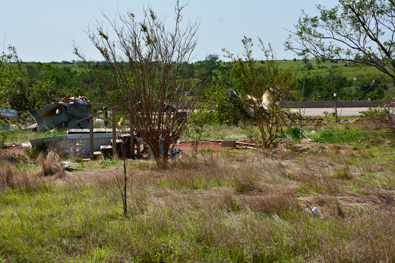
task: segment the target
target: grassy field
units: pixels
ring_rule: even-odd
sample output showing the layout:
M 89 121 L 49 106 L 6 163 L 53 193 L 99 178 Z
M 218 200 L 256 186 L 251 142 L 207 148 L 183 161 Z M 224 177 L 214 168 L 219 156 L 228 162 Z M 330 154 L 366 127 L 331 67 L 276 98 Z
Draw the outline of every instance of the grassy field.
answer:
M 299 69 L 299 71 L 296 78 L 302 78 L 305 76 L 310 77 L 316 75 L 327 75 L 329 70 L 332 70 L 336 72 L 341 72 L 343 76 L 350 80 L 361 75 L 375 76 L 379 75 L 383 75 L 379 70 L 373 67 L 365 65 L 347 65 L 346 67 L 347 62 L 343 62 L 333 63 L 329 61 L 322 62 L 318 63 L 314 60 L 310 60 L 308 63 L 312 64 L 312 69 L 308 70 L 304 69 L 306 64 L 301 60 L 284 60 L 286 59 L 277 61 L 280 63 L 280 68 L 287 69 Z M 226 62 L 227 65 L 232 62 Z
M 318 64 L 314 59 L 308 62 L 313 66 L 311 70 L 301 70 L 305 68 L 305 63 L 301 60 L 293 61 L 295 60 L 279 60 L 281 68 L 288 69 L 288 68 L 295 69 L 300 69 L 297 78 L 303 78 L 304 74 L 315 75 L 326 75 L 328 72 L 328 70 L 332 70 L 342 72 L 343 76 L 347 77 L 348 79 L 352 79 L 360 75 L 372 75 L 370 76 L 382 75 L 382 73 L 376 68 L 365 65 L 345 65 L 349 63 L 344 62 L 332 63 L 329 61 L 322 62 Z M 81 72 L 81 70 L 76 63 L 63 64 L 59 63 L 50 63 L 51 65 L 59 68 L 63 68 L 74 71 Z M 23 65 L 35 65 L 35 62 L 24 62 Z M 232 62 L 226 62 L 227 65 Z M 221 72 L 216 72 L 219 74 Z
M 0 262 L 275 262 L 395 262 L 395 173 L 394 136 L 372 120 L 345 124 L 306 125 L 305 132 L 311 140 L 296 141 L 289 138 L 278 142 L 272 149 L 203 151 L 198 154 L 186 154 L 180 159 L 172 161 L 168 170 L 158 170 L 151 160 L 127 161 L 127 214 L 125 218 L 122 205 L 123 171 L 123 160 L 102 160 L 77 163 L 73 172 L 63 172 L 59 157 L 54 153 L 34 159 L 13 157 L 3 152 L 0 158 L 0 230 Z M 225 126 L 210 126 L 207 139 L 243 137 L 243 130 L 237 127 Z M 313 206 L 318 208 L 318 214 L 311 213 Z
M 319 64 L 313 60 L 308 62 L 312 64 L 313 68 L 307 71 L 311 75 L 326 75 L 328 72 L 328 70 L 332 70 L 336 71 L 341 72 L 343 76 L 347 77 L 349 79 L 353 79 L 354 77 L 358 77 L 358 75 L 382 75 L 378 69 L 364 65 L 357 65 L 349 66 L 351 65 L 344 66 L 349 63 L 344 62 L 332 63 L 330 61 L 326 61 Z M 281 67 L 286 69 L 290 68 L 297 69 L 297 68 L 302 69 L 305 67 L 305 63 L 300 60 L 295 61 L 291 60 L 283 60 L 279 62 L 281 63 Z M 303 73 L 301 69 L 296 78 L 303 78 Z

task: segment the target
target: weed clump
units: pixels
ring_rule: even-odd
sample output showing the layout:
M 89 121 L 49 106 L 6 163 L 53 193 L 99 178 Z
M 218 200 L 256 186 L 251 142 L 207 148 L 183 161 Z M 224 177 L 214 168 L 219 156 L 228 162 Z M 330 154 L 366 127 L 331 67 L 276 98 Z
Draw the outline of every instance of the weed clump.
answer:
M 0 165 L 2 168 L 1 170 L 0 168 L 0 188 L 1 190 L 5 190 L 7 188 L 14 188 L 15 184 L 14 180 L 15 166 L 11 165 L 12 164 L 7 161 L 2 161 L 1 160 Z
M 46 186 L 44 182 L 34 175 L 29 175 L 25 172 L 20 170 L 13 164 L 7 161 L 2 160 L 4 161 L 0 161 L 0 167 L 3 169 L 0 169 L 0 190 L 4 191 L 8 189 L 16 189 L 23 192 L 30 192 L 45 188 Z
M 47 176 L 56 175 L 61 177 L 65 175 L 65 171 L 63 166 L 60 162 L 60 160 L 59 155 L 52 151 L 45 156 L 44 154 L 40 154 L 38 158 L 37 157 L 37 162 L 42 165 L 42 174 L 43 176 Z

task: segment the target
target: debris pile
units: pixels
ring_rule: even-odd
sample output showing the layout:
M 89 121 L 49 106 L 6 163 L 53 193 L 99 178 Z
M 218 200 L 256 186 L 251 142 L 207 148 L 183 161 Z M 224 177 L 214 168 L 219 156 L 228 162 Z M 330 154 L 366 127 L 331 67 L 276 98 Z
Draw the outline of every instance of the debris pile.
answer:
M 77 123 L 78 120 L 85 118 L 91 115 L 91 107 L 92 106 L 88 105 L 89 99 L 83 96 L 77 97 L 64 97 L 61 101 L 46 106 L 36 111 L 32 114 L 37 121 L 38 129 L 39 131 L 50 129 L 54 127 L 59 127 L 71 129 L 81 129 L 89 127 L 89 121 L 87 120 Z

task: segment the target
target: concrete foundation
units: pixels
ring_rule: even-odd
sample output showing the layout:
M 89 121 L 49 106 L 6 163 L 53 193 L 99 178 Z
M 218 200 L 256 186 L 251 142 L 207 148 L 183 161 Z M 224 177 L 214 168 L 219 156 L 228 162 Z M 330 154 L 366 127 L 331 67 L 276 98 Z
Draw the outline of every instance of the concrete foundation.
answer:
M 30 140 L 33 148 L 38 149 L 42 147 L 59 151 L 64 155 L 67 156 L 71 155 L 77 157 L 89 157 L 90 147 L 90 134 L 67 134 L 69 135 L 64 135 L 34 139 Z M 99 133 L 94 135 L 94 151 L 100 151 L 100 145 L 107 145 L 111 143 L 112 133 Z M 117 133 L 117 136 L 120 136 L 120 133 Z

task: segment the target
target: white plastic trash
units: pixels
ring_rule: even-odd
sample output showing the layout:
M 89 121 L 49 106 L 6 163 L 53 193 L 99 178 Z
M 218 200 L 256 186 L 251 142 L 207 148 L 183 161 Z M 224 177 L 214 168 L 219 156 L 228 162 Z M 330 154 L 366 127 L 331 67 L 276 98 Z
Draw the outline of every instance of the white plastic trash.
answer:
M 317 215 L 319 210 L 317 209 L 319 208 L 315 207 L 312 209 L 313 214 L 316 215 Z

